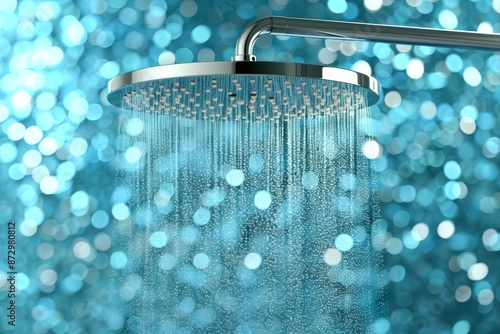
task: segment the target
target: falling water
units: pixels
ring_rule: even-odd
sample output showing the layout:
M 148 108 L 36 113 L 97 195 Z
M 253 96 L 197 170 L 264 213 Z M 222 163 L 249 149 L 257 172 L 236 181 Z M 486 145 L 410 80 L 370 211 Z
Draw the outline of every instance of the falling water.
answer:
M 140 110 L 121 114 L 120 183 L 113 195 L 116 237 L 111 263 L 116 268 L 115 305 L 126 318 L 120 320 L 130 332 L 178 333 L 364 333 L 376 317 L 381 264 L 380 255 L 371 245 L 371 224 L 379 216 L 371 158 L 377 155 L 370 143 L 371 123 L 362 90 L 348 85 L 323 84 L 318 80 L 302 80 L 258 77 L 245 84 L 233 76 L 172 83 L 171 89 L 162 84 L 147 88 L 139 87 L 124 97 L 123 108 Z

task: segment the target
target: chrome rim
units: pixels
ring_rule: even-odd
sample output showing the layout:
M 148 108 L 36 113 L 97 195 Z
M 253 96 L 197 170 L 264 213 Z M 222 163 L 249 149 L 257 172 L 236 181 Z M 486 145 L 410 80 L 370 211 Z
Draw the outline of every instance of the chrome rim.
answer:
M 108 86 L 108 101 L 116 106 L 121 107 L 121 102 L 122 90 L 132 84 L 152 82 L 160 80 L 188 77 L 219 75 L 276 75 L 327 80 L 357 86 L 367 90 L 368 106 L 376 103 L 379 99 L 379 85 L 376 79 L 370 76 L 350 70 L 340 68 L 306 64 L 292 63 L 257 61 L 253 62 L 247 61 L 229 61 L 225 62 L 208 62 L 190 63 L 156 66 L 137 70 L 125 73 L 116 77 L 109 81 Z

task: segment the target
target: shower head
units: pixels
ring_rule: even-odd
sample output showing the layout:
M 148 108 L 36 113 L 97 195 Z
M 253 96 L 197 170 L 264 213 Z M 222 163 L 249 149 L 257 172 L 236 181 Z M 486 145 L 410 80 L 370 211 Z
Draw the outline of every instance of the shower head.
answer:
M 249 120 L 284 119 L 352 111 L 371 105 L 378 101 L 378 82 L 370 76 L 344 69 L 314 65 L 257 61 L 252 51 L 256 39 L 263 34 L 328 38 L 355 39 L 407 44 L 415 44 L 500 50 L 500 35 L 465 31 L 456 31 L 347 22 L 275 17 L 269 17 L 255 21 L 246 28 L 236 44 L 236 54 L 231 62 L 212 62 L 158 66 L 125 73 L 108 82 L 108 101 L 122 109 L 173 115 L 197 119 Z
M 125 73 L 111 80 L 108 85 L 108 100 L 113 104 L 126 110 L 150 112 L 195 119 L 250 120 L 260 121 L 268 119 L 287 119 L 355 110 L 374 103 L 378 100 L 378 83 L 374 78 L 357 72 L 339 68 L 292 63 L 268 62 L 230 61 L 232 62 L 207 62 L 158 66 Z

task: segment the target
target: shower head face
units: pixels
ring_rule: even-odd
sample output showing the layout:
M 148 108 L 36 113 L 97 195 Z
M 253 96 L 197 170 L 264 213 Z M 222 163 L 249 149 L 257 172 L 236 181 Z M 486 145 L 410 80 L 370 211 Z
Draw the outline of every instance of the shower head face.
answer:
M 152 67 L 124 74 L 110 81 L 108 85 L 108 101 L 122 109 L 175 116 L 194 119 L 213 120 L 244 121 L 287 120 L 295 118 L 351 112 L 372 104 L 378 100 L 378 83 L 371 77 L 355 72 L 343 69 L 315 65 L 269 62 L 210 62 L 208 63 L 182 64 Z

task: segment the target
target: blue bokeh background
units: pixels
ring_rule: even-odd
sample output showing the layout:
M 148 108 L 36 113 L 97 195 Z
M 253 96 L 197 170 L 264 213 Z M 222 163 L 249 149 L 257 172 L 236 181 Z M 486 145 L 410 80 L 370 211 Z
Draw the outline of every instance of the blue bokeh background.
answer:
M 237 38 L 247 24 L 260 17 L 276 15 L 490 32 L 500 32 L 500 0 L 457 1 L 400 0 L 330 1 L 300 0 L 237 1 L 229 0 L 193 1 L 159 1 L 93 0 L 27 1 L 1 0 L 0 13 L 0 238 L 5 245 L 8 220 L 17 221 L 17 279 L 18 333 L 109 333 L 108 283 L 115 269 L 110 266 L 115 236 L 109 230 L 114 221 L 111 198 L 115 187 L 117 118 L 118 111 L 106 102 L 106 82 L 118 74 L 150 65 L 231 59 Z M 382 83 L 384 98 L 373 108 L 374 135 L 381 152 L 377 160 L 382 217 L 374 237 L 384 247 L 388 282 L 386 319 L 379 320 L 395 333 L 494 333 L 500 330 L 499 306 L 500 301 L 499 268 L 500 230 L 500 53 L 486 51 L 324 40 L 262 36 L 255 47 L 257 59 L 330 64 L 371 74 Z M 0 305 L 6 305 L 6 267 L 0 270 Z M 3 315 L 0 330 L 10 330 Z

